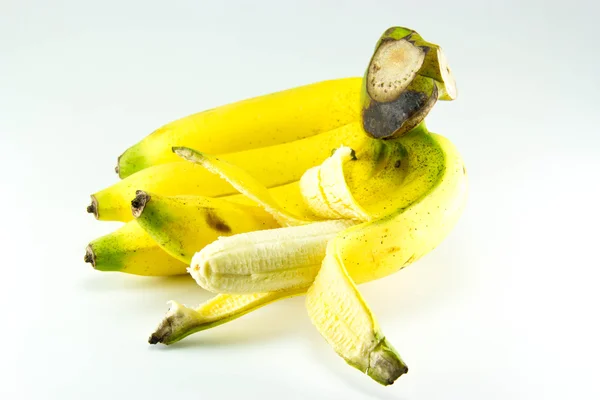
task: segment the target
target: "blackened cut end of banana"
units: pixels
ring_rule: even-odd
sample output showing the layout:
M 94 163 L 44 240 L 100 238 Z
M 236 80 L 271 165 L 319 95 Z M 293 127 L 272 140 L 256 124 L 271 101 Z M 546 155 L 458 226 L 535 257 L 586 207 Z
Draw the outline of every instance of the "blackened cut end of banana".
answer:
M 98 219 L 98 203 L 96 198 L 94 197 L 96 196 L 91 195 L 91 204 L 87 206 L 87 209 L 86 209 L 88 213 L 94 214 L 95 218 Z
M 369 365 L 367 373 L 372 379 L 383 385 L 391 385 L 402 375 L 408 372 L 408 368 L 388 341 L 384 338 L 373 350 L 370 354 L 369 361 Z
M 400 136 L 417 126 L 425 117 L 436 102 L 438 95 L 436 86 L 434 85 L 431 95 L 427 95 L 425 92 L 413 90 L 407 90 L 401 93 L 397 99 L 391 102 L 383 103 L 373 101 L 368 107 L 363 110 L 363 127 L 366 132 L 373 137 L 378 139 L 382 139 Z
M 86 248 L 86 253 L 84 257 L 84 262 L 92 264 L 92 265 L 95 269 L 95 255 L 93 249 L 89 244 Z
M 156 331 L 151 334 L 148 340 L 148 343 L 151 344 L 163 343 L 166 338 L 170 336 L 172 332 L 172 328 L 171 319 L 167 317 L 162 321 Z
M 151 196 L 144 191 L 138 190 L 136 192 L 136 196 L 131 202 L 131 207 L 133 216 L 137 218 L 141 215 L 147 203 L 151 200 Z
M 147 341 L 151 344 L 161 343 L 167 345 L 174 343 L 198 331 L 198 321 L 202 319 L 195 310 L 191 309 L 173 301 L 169 301 L 170 306 L 167 313 L 154 332 L 150 336 Z

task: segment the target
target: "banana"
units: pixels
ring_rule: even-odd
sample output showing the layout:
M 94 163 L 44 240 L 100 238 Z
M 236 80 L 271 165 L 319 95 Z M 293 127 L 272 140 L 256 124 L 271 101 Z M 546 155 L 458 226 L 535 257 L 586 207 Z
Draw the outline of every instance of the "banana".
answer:
M 189 263 L 185 263 L 169 255 L 159 247 L 156 243 L 135 221 L 131 221 L 115 231 L 92 241 L 87 247 L 84 260 L 92 265 L 98 271 L 116 271 L 138 275 L 153 276 L 163 276 L 185 274 Z
M 192 115 L 170 123 L 156 130 L 141 141 L 124 152 L 119 158 L 116 170 L 120 177 L 124 178 L 150 166 L 177 161 L 177 157 L 169 150 L 174 146 L 183 146 L 196 148 L 208 153 L 217 154 L 237 152 L 291 142 L 335 129 L 348 123 L 359 120 L 361 78 L 347 78 L 321 82 L 258 97 L 219 107 Z
M 222 238 L 200 250 L 194 257 L 189 271 L 199 284 L 209 290 L 241 296 L 256 292 L 288 293 L 309 287 L 306 302 L 311 320 L 334 349 L 350 364 L 380 383 L 390 384 L 408 369 L 401 358 L 385 338 L 355 285 L 386 276 L 410 264 L 438 245 L 448 233 L 459 217 L 466 197 L 466 177 L 461 159 L 452 144 L 440 136 L 428 133 L 423 123 L 402 137 L 384 141 L 373 139 L 366 141 L 363 148 L 355 152 L 356 161 L 349 150 L 342 147 L 320 166 L 318 175 L 308 171 L 301 181 L 302 189 L 317 185 L 305 191 L 307 203 L 324 202 L 310 207 L 318 212 L 328 207 L 336 217 L 344 216 L 348 219 L 308 224 L 305 220 L 301 225 Z M 179 329 L 183 331 L 203 320 L 191 312 L 185 312 L 187 321 L 181 321 Z M 248 183 L 246 175 L 237 175 L 235 169 L 229 169 L 228 180 L 238 186 Z M 323 228 L 346 223 L 337 233 Z M 177 313 L 170 312 L 170 324 L 177 324 Z M 337 192 L 319 197 L 310 195 L 320 191 Z M 370 190 L 359 190 L 367 179 Z M 210 169 L 223 174 L 225 169 L 218 166 Z M 323 260 L 320 268 L 314 264 L 317 259 Z M 202 163 L 214 161 L 204 156 Z M 168 335 L 159 335 L 166 341 L 170 340 Z M 332 207 L 331 199 L 336 199 L 337 203 Z M 268 210 L 273 204 L 262 205 Z
M 235 235 L 225 238 L 221 238 L 206 246 L 193 257 L 189 272 L 199 285 L 205 289 L 217 293 L 230 293 L 239 294 L 286 290 L 304 288 L 310 285 L 319 270 L 327 242 L 355 222 L 347 220 L 333 220 L 291 227 Z
M 176 196 L 168 197 L 142 191 L 138 191 L 136 197 L 131 203 L 131 210 L 137 222 L 160 247 L 171 256 L 185 263 L 189 264 L 195 252 L 201 249 L 221 236 L 227 236 L 245 232 L 274 228 L 279 226 L 270 214 L 255 206 L 246 206 L 233 203 L 223 199 L 217 199 L 198 196 Z
M 166 196 L 185 195 L 198 195 L 210 197 L 218 197 L 234 194 L 235 190 L 230 184 L 203 168 L 187 162 L 177 162 L 153 166 L 130 176 L 107 188 L 96 193 L 91 196 L 92 201 L 86 210 L 100 220 L 127 221 L 132 220 L 128 202 L 135 196 L 135 192 L 140 189 Z M 298 181 L 307 169 L 319 164 L 331 154 L 332 149 L 338 148 L 340 143 L 356 147 L 364 140 L 364 134 L 359 122 L 354 122 L 330 131 L 289 143 L 260 148 L 219 156 L 220 158 L 245 170 L 265 186 L 270 188 Z

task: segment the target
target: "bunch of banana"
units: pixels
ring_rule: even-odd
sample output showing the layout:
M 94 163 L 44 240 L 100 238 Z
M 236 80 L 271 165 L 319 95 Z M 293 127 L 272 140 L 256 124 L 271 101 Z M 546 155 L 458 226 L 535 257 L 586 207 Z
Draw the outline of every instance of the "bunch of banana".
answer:
M 454 80 L 439 46 L 425 41 L 414 31 L 397 27 L 388 29 L 379 40 L 363 79 L 354 78 L 325 82 L 238 103 L 190 116 L 157 130 L 121 155 L 117 169 L 123 181 L 93 195 L 89 209 L 98 219 L 128 222 L 120 229 L 89 244 L 85 259 L 99 270 L 116 270 L 144 275 L 168 275 L 189 272 L 198 284 L 217 295 L 194 309 L 171 301 L 169 311 L 149 338 L 150 343 L 172 344 L 191 334 L 228 322 L 271 302 L 305 293 L 307 310 L 314 325 L 343 359 L 381 384 L 390 385 L 408 368 L 384 335 L 355 285 L 387 276 L 427 254 L 445 238 L 459 218 L 466 199 L 467 187 L 466 170 L 454 146 L 446 139 L 428 131 L 423 120 L 438 99 L 451 100 L 457 96 Z

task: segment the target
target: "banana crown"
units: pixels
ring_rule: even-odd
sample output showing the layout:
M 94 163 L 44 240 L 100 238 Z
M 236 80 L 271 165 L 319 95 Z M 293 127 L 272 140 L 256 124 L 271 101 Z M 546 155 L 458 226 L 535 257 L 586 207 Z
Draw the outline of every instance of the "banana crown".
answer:
M 442 49 L 437 45 L 426 41 L 415 31 L 400 27 L 394 27 L 387 30 L 379 40 L 364 77 L 361 95 L 363 108 L 362 113 L 363 127 L 367 134 L 375 138 L 388 138 L 405 134 L 419 124 L 432 108 L 438 99 L 453 100 L 457 96 L 456 84 Z

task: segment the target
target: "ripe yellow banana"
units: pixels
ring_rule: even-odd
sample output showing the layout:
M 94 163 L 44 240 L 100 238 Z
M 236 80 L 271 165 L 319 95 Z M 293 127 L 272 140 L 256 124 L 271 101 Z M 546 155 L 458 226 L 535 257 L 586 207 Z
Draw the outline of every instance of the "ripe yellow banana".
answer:
M 185 195 L 199 195 L 211 197 L 217 197 L 234 194 L 235 190 L 230 184 L 200 166 L 182 161 L 158 165 L 143 170 L 111 186 L 92 195 L 92 202 L 88 209 L 98 220 L 131 221 L 129 203 L 137 190 L 144 190 L 166 196 Z M 298 181 L 305 170 L 319 164 L 330 155 L 332 150 L 338 147 L 340 142 L 357 147 L 364 139 L 364 134 L 358 121 L 326 132 L 289 143 L 254 149 L 219 156 L 223 159 L 247 171 L 263 185 L 270 188 Z
M 194 253 L 222 236 L 226 236 L 278 227 L 279 226 L 272 216 L 256 206 L 248 206 L 232 203 L 223 199 L 208 198 L 200 196 L 176 196 L 168 197 L 142 191 L 138 191 L 137 195 L 131 203 L 131 209 L 136 221 L 161 248 L 172 257 L 189 264 Z
M 195 148 L 211 154 L 231 153 L 291 142 L 335 129 L 348 123 L 359 121 L 361 78 L 347 78 L 321 82 L 242 101 L 194 114 L 170 123 L 153 132 L 141 141 L 124 152 L 119 158 L 117 170 L 121 179 L 150 166 L 178 161 L 170 150 L 172 146 L 185 146 Z
M 185 274 L 189 263 L 185 263 L 169 255 L 163 250 L 158 245 L 135 221 L 131 221 L 115 231 L 92 241 L 86 249 L 85 261 L 91 263 L 96 270 L 103 271 L 115 271 L 139 275 L 152 276 L 163 276 Z

